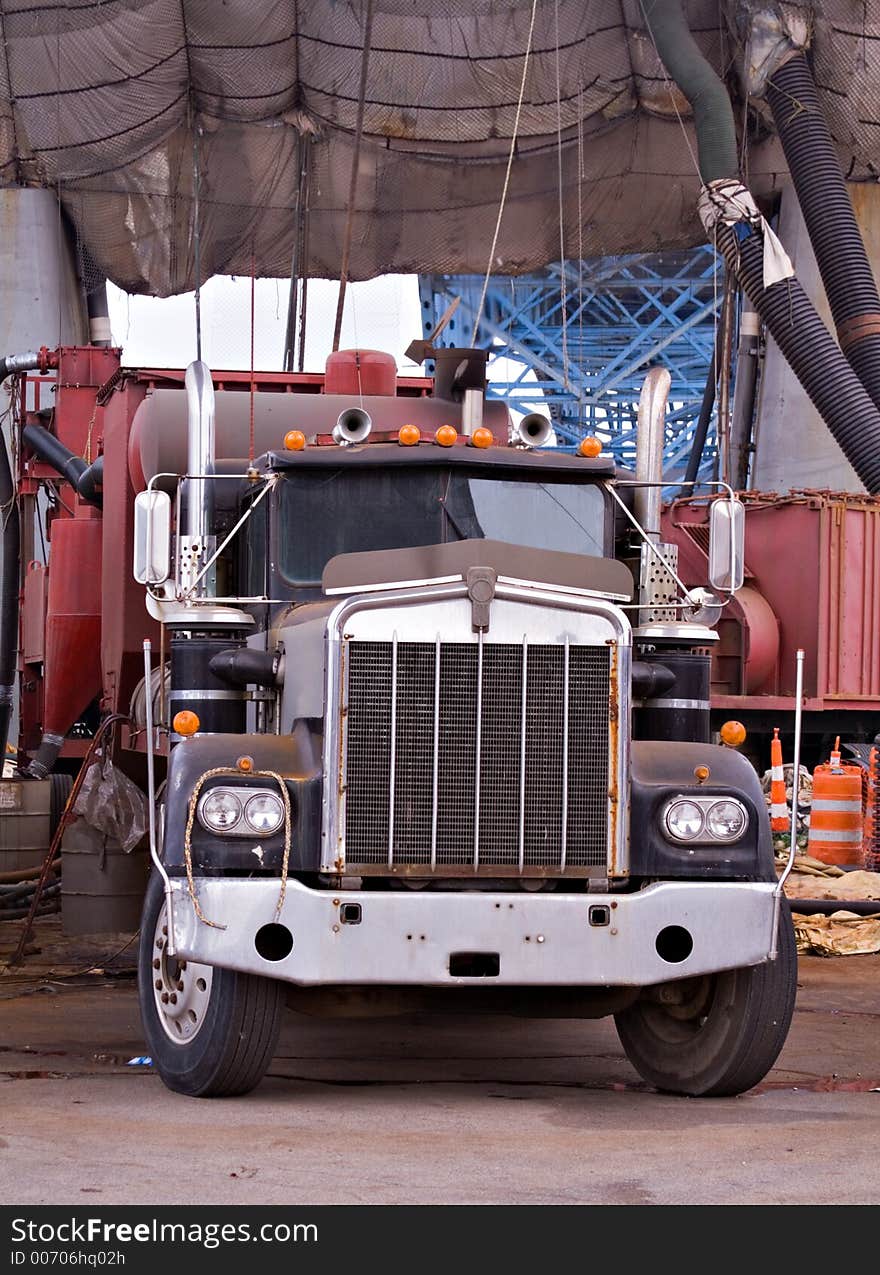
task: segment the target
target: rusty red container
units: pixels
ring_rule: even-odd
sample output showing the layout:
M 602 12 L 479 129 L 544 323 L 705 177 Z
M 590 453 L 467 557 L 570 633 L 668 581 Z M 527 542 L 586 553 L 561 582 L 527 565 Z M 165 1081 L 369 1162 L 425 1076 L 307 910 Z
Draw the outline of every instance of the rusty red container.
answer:
M 90 518 L 55 518 L 51 528 L 45 655 L 45 678 L 43 732 L 65 735 L 101 689 L 101 599 L 102 521 Z

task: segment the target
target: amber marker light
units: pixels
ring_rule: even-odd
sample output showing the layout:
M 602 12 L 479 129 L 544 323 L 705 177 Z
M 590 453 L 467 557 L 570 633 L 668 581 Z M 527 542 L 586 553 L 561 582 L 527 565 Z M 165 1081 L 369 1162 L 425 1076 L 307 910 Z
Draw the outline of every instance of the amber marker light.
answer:
M 478 448 L 483 449 L 491 447 L 495 441 L 491 430 L 485 427 L 479 427 L 474 432 L 470 439 L 471 445 Z
M 400 429 L 398 433 L 398 441 L 400 445 L 407 446 L 412 446 L 418 444 L 421 437 L 421 433 L 418 427 L 413 424 L 405 424 Z
M 200 720 L 196 713 L 189 710 L 181 710 L 175 714 L 172 723 L 172 727 L 175 733 L 181 736 L 188 737 L 193 735 L 200 730 Z
M 435 435 L 435 442 L 444 447 L 450 447 L 454 445 L 458 437 L 458 433 L 454 427 L 450 425 L 443 425 L 438 428 Z
M 284 437 L 284 446 L 286 450 L 295 451 L 299 451 L 305 449 L 307 440 L 305 434 L 299 430 L 291 430 L 286 433 Z
M 740 747 L 744 743 L 747 734 L 745 726 L 740 722 L 731 719 L 723 724 L 719 732 L 722 743 L 729 747 L 736 748 Z
M 254 768 L 254 764 L 253 759 L 249 756 L 245 755 L 238 758 L 236 762 L 236 765 L 239 771 L 246 773 L 252 772 Z
M 598 438 L 591 436 L 587 436 L 581 442 L 578 448 L 578 453 L 585 458 L 596 458 L 601 454 L 602 448 L 602 443 Z
M 711 773 L 709 767 L 705 765 L 697 765 L 694 770 L 694 776 L 698 783 L 705 783 L 709 778 Z

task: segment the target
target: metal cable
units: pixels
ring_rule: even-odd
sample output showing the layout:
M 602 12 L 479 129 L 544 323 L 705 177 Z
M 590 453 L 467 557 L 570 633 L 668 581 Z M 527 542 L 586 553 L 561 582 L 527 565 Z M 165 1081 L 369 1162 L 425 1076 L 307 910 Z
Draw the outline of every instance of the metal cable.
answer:
M 506 170 L 487 267 L 475 316 L 471 345 L 475 345 L 492 271 L 509 185 L 518 134 L 530 58 L 537 7 L 537 0 L 532 0 L 529 29 L 523 63 L 523 68 Z

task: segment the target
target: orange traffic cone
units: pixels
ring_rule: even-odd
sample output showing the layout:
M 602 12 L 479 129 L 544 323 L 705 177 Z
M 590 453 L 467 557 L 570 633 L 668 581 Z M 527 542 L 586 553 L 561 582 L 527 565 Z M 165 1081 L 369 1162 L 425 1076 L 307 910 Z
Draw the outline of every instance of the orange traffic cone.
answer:
M 790 824 L 784 777 L 782 749 L 778 728 L 774 728 L 773 738 L 771 742 L 771 804 L 770 808 L 771 828 L 773 832 L 784 832 L 789 830 Z
M 813 793 L 808 844 L 810 855 L 826 863 L 838 865 L 858 865 L 862 862 L 864 826 L 861 767 L 842 763 L 838 736 L 829 763 L 817 766 L 813 773 Z

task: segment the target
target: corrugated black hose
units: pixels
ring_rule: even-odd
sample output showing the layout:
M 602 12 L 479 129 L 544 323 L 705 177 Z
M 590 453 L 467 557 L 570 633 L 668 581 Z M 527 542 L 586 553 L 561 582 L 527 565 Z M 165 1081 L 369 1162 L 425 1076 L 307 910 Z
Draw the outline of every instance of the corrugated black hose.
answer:
M 880 408 L 880 297 L 831 134 L 820 104 L 813 75 L 805 53 L 797 53 L 774 72 L 767 85 L 766 97 L 771 108 L 815 254 L 842 349 L 876 405 Z
M 764 289 L 763 231 L 743 215 L 732 227 L 719 220 L 714 229 L 716 244 L 835 438 L 869 492 L 880 493 L 880 412 L 795 278 L 784 279 Z M 690 102 L 700 101 L 704 107 L 695 115 L 702 181 L 707 184 L 724 178 L 739 181 L 733 112 L 726 89 L 693 40 L 680 0 L 642 0 L 643 13 L 664 66 Z M 712 76 L 720 90 L 709 95 L 706 82 Z
M 782 280 L 765 289 L 763 282 L 763 237 L 760 231 L 743 222 L 731 227 L 719 223 L 716 230 L 717 246 L 774 338 L 864 485 L 871 493 L 880 493 L 880 419 L 876 408 L 796 278 Z

